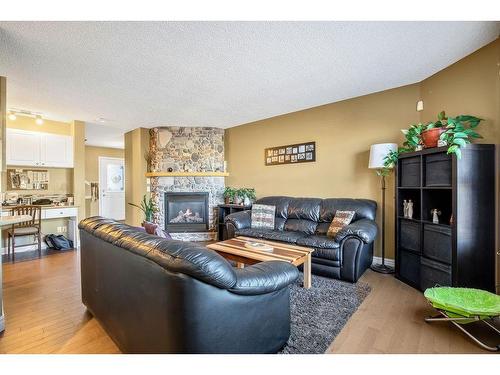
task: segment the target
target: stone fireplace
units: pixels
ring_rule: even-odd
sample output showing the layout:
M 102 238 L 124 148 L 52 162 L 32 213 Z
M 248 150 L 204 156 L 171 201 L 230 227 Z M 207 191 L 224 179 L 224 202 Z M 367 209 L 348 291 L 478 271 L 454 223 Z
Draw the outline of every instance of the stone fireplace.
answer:
M 150 136 L 151 172 L 162 172 L 173 171 L 172 176 L 151 177 L 149 182 L 151 195 L 160 210 L 155 216 L 155 221 L 168 231 L 174 239 L 193 241 L 208 241 L 216 238 L 216 206 L 223 203 L 223 194 L 225 186 L 224 177 L 207 175 L 203 172 L 222 172 L 224 167 L 224 129 L 204 127 L 161 127 L 151 129 Z M 204 212 L 200 208 L 200 203 L 193 203 L 203 195 L 206 203 L 206 208 Z M 205 223 L 189 224 L 182 221 L 198 221 L 201 216 L 207 217 Z M 175 198 L 184 196 L 184 201 L 175 202 Z M 198 217 L 193 216 L 194 209 L 199 210 Z M 181 171 L 182 176 L 174 174 Z

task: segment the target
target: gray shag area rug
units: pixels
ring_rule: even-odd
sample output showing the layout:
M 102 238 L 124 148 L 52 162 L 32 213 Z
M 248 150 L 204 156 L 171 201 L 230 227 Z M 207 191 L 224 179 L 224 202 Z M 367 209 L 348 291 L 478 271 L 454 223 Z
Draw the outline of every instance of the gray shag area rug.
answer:
M 287 345 L 278 353 L 283 354 L 323 354 L 328 348 L 351 316 L 370 292 L 371 288 L 365 283 L 359 282 L 355 284 L 313 275 L 311 289 L 302 289 L 302 276 L 291 287 L 291 333 Z

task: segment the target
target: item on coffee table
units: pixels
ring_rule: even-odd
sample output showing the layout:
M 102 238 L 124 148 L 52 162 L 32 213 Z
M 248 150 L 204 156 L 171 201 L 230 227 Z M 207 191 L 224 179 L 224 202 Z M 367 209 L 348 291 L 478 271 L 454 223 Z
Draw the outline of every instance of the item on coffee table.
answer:
M 264 243 L 258 242 L 247 242 L 246 244 L 245 242 L 245 247 L 256 250 L 269 251 L 273 251 L 273 247 L 270 245 Z

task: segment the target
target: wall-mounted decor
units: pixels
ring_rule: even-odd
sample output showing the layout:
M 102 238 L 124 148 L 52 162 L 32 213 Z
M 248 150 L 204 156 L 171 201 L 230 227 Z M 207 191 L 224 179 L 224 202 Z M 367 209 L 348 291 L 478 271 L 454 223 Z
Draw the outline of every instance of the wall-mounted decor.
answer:
M 7 190 L 47 190 L 49 182 L 49 174 L 48 170 L 15 169 L 7 169 Z
M 297 144 L 275 147 L 265 149 L 265 165 L 268 166 L 273 165 L 292 164 L 310 162 L 316 161 L 316 142 L 306 142 Z

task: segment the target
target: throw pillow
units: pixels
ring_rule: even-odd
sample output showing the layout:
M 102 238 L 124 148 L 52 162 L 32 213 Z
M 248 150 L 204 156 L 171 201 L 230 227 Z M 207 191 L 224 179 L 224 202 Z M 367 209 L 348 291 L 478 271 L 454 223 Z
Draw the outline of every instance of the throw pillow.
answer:
M 275 216 L 276 206 L 257 204 L 253 204 L 251 212 L 251 229 L 274 229 L 275 221 Z
M 351 223 L 351 222 L 355 215 L 355 211 L 336 211 L 335 215 L 331 223 L 327 232 L 327 236 L 332 238 L 335 237 L 338 232 L 345 226 Z
M 143 224 L 142 224 L 146 232 L 146 233 L 158 236 L 167 239 L 172 239 L 170 235 L 159 227 L 159 225 L 151 222 L 144 221 Z

